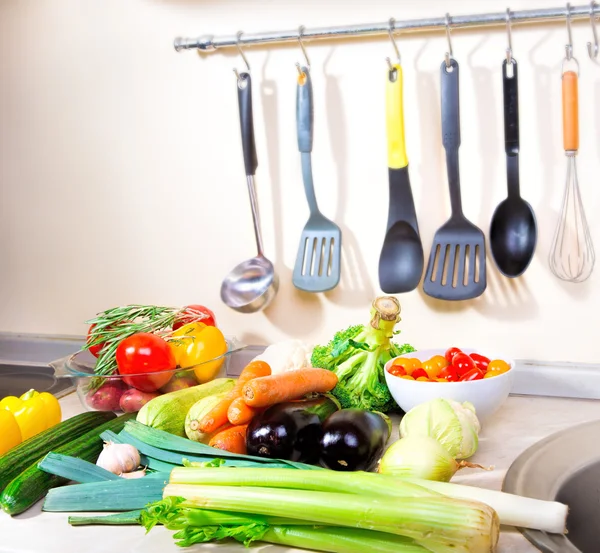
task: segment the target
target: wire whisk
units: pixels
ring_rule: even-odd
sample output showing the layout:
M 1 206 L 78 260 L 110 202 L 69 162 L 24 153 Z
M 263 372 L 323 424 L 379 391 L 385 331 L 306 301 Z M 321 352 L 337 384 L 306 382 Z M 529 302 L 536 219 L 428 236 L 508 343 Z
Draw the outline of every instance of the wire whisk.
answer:
M 586 218 L 579 188 L 575 158 L 574 154 L 568 155 L 567 178 L 559 221 L 555 231 L 549 261 L 550 269 L 555 276 L 562 280 L 577 283 L 583 282 L 591 275 L 595 262 L 595 253 L 589 227 Z

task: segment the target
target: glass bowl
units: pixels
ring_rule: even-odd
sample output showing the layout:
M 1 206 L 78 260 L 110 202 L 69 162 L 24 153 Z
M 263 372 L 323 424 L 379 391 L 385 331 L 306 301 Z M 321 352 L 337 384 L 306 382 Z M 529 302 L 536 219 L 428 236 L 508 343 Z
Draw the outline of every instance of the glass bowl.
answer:
M 225 337 L 228 349 L 225 354 L 192 367 L 153 372 L 152 373 L 121 375 L 117 373 L 110 375 L 97 375 L 94 371 L 97 359 L 87 350 L 80 351 L 67 358 L 60 370 L 56 370 L 55 376 L 71 379 L 83 407 L 89 411 L 136 412 L 149 400 L 160 395 L 204 383 L 195 376 L 201 373 L 200 369 L 210 364 L 216 364 L 212 368 L 216 374 L 215 378 L 226 375 L 231 354 L 247 347 L 233 337 Z

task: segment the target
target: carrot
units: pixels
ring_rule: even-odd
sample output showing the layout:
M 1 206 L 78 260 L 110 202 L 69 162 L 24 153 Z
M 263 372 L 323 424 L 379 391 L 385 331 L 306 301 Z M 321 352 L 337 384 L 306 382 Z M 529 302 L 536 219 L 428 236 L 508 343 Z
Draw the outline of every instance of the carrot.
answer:
M 234 388 L 201 419 L 198 426 L 199 432 L 212 434 L 221 426 L 229 422 L 228 415 L 228 411 L 229 407 L 234 400 L 241 395 L 244 385 L 253 379 L 267 376 L 271 374 L 271 369 L 269 365 L 262 361 L 251 361 L 243 370 L 238 379 Z
M 209 442 L 209 446 L 235 453 L 242 454 L 247 454 L 246 441 L 246 435 L 247 425 L 235 425 L 237 426 L 232 426 L 214 435 Z
M 263 410 L 259 408 L 254 408 L 247 405 L 246 404 L 242 396 L 238 396 L 230 405 L 228 409 L 228 419 L 231 424 L 236 425 L 248 424 L 255 415 L 256 415 Z
M 328 370 L 319 368 L 305 368 L 254 379 L 244 385 L 242 393 L 245 403 L 251 407 L 265 407 L 285 401 L 296 399 L 308 393 L 315 392 L 323 393 L 331 390 L 336 386 L 338 379 L 334 373 Z

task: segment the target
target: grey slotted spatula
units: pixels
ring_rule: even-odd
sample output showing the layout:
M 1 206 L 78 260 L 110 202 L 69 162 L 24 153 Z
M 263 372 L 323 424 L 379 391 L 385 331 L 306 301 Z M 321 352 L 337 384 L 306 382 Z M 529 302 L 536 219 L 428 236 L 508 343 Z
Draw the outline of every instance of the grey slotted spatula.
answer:
M 318 208 L 312 176 L 311 154 L 313 141 L 313 103 L 311 78 L 307 67 L 301 67 L 301 74 L 298 78 L 296 111 L 297 123 L 298 146 L 301 153 L 301 160 L 303 179 L 310 215 L 302 233 L 292 279 L 294 286 L 301 290 L 309 292 L 325 292 L 336 287 L 340 279 L 341 237 L 341 230 L 335 223 L 325 217 Z
M 452 213 L 451 217 L 435 234 L 423 286 L 424 293 L 437 299 L 452 300 L 465 300 L 480 296 L 486 288 L 486 267 L 485 238 L 483 232 L 476 226 L 466 219 L 462 210 L 459 171 L 460 124 L 459 97 L 459 67 L 455 59 L 449 59 L 450 67 L 444 61 L 441 66 L 441 104 L 443 145 L 445 149 Z

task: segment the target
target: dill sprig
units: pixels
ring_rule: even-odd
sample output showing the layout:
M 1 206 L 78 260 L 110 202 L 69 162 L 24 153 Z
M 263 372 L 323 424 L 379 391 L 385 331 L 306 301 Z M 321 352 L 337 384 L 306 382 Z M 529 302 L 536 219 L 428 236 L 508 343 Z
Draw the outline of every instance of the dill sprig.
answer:
M 115 354 L 119 343 L 126 338 L 140 332 L 156 333 L 171 328 L 175 320 L 184 310 L 183 308 L 168 307 L 148 305 L 129 305 L 109 309 L 100 313 L 94 318 L 85 323 L 97 325 L 92 329 L 88 342 L 83 346 L 82 351 L 95 345 L 104 344 L 99 354 L 94 370 L 97 375 L 112 375 L 117 369 Z

